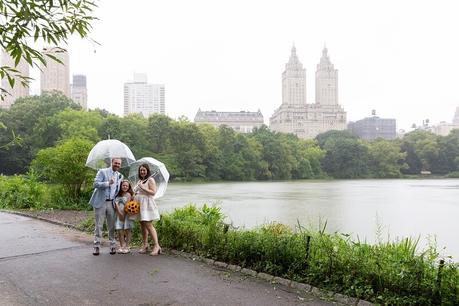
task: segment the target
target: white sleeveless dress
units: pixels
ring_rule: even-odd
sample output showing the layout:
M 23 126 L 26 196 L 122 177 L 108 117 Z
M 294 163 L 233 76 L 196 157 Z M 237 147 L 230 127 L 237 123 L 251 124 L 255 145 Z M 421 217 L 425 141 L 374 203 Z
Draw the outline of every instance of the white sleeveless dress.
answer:
M 158 208 L 154 200 L 153 196 L 148 194 L 143 190 L 137 186 L 134 189 L 135 194 L 135 198 L 140 204 L 140 221 L 155 221 L 160 220 L 160 216 Z M 148 188 L 148 181 L 143 184 L 139 182 L 143 187 Z M 149 178 L 148 180 L 153 180 L 153 178 Z

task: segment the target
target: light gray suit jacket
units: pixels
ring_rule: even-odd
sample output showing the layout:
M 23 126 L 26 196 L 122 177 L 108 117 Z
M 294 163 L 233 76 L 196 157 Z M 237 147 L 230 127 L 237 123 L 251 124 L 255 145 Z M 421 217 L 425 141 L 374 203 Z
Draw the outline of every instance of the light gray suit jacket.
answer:
M 103 168 L 98 171 L 94 181 L 94 190 L 89 202 L 94 208 L 99 208 L 103 206 L 107 198 L 106 194 L 106 190 L 110 187 L 109 183 L 110 177 L 110 172 L 111 167 L 107 168 Z M 117 193 L 118 193 L 123 176 L 122 174 L 118 173 L 117 178 L 115 189 L 115 197 Z

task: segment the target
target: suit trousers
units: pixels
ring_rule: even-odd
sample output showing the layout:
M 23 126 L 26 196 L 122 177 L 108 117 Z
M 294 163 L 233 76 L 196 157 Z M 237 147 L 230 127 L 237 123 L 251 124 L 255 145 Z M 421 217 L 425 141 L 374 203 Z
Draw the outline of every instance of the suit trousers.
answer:
M 95 216 L 94 244 L 94 246 L 100 246 L 101 239 L 104 221 L 107 220 L 107 226 L 111 248 L 116 246 L 115 235 L 115 224 L 116 218 L 115 211 L 113 205 L 111 201 L 105 201 L 102 206 L 103 207 L 98 208 L 94 208 Z

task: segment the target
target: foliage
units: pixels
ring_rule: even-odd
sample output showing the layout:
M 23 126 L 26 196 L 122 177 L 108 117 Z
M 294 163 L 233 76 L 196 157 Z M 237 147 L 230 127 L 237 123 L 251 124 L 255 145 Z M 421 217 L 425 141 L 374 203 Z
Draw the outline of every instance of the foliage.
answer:
M 322 169 L 335 178 L 362 178 L 368 176 L 368 166 L 369 154 L 368 149 L 361 140 L 339 138 L 326 141 L 323 148 L 326 150 L 326 154 L 322 162 Z
M 87 37 L 91 28 L 91 22 L 97 18 L 91 15 L 96 6 L 94 0 L 62 0 L 58 1 L 48 0 L 32 0 L 28 1 L 10 0 L 2 0 L 0 3 L 0 49 L 4 49 L 15 60 L 15 67 L 10 67 L 3 64 L 0 68 L 0 79 L 7 78 L 11 87 L 13 88 L 17 79 L 22 85 L 27 86 L 31 78 L 21 75 L 19 71 L 15 69 L 21 59 L 25 61 L 32 66 L 39 66 L 40 63 L 46 65 L 47 59 L 43 53 L 33 47 L 35 45 L 44 43 L 50 45 L 66 44 L 69 37 L 73 34 L 77 34 L 82 38 Z M 6 92 L 5 88 L 0 88 L 2 97 Z M 48 55 L 51 60 L 60 61 L 53 56 Z
M 50 120 L 50 124 L 55 127 L 55 130 L 59 130 L 58 134 L 61 134 L 60 139 L 80 138 L 88 140 L 95 143 L 100 140 L 98 133 L 98 130 L 102 124 L 103 120 L 101 115 L 98 112 L 92 111 L 77 110 L 69 108 L 62 111 L 54 115 Z
M 38 176 L 35 172 L 31 171 L 25 176 L 17 176 L 7 177 L 0 174 L 0 208 L 22 209 L 35 208 L 40 209 L 44 207 L 43 203 L 46 195 L 46 188 L 38 181 Z
M 439 173 L 436 171 L 436 161 L 438 158 L 438 136 L 428 131 L 417 130 L 405 135 L 401 144 L 402 151 L 407 153 L 406 161 L 409 167 L 405 173 L 412 174 L 418 174 L 422 171 L 430 171 L 433 173 Z
M 187 251 L 218 260 L 306 283 L 369 300 L 379 304 L 394 305 L 433 305 L 441 303 L 443 305 L 456 305 L 459 301 L 458 291 L 459 281 L 459 265 L 448 259 L 442 269 L 441 285 L 438 287 L 438 254 L 433 245 L 421 252 L 417 251 L 417 240 L 408 238 L 393 242 L 380 242 L 376 246 L 350 240 L 348 236 L 337 233 L 328 234 L 323 231 L 316 232 L 299 229 L 295 232 L 283 225 L 275 223 L 265 225 L 255 230 L 233 230 L 223 223 L 224 217 L 218 208 L 205 206 L 201 209 L 189 205 L 163 217 L 156 225 L 163 246 Z M 307 246 L 307 237 L 311 237 L 309 250 Z
M 177 165 L 177 169 L 181 172 L 175 174 L 187 180 L 189 180 L 194 177 L 205 177 L 205 166 L 203 163 L 203 158 L 205 150 L 206 150 L 204 136 L 201 131 L 196 125 L 184 119 L 176 121 L 172 124 L 173 128 L 169 140 L 174 159 Z
M 369 154 L 369 171 L 372 177 L 381 178 L 397 178 L 402 176 L 401 170 L 405 169 L 408 167 L 404 160 L 406 156 L 406 153 L 401 153 L 398 145 L 393 142 L 381 139 L 371 142 L 367 143 Z
M 31 167 L 41 175 L 43 179 L 51 183 L 60 184 L 65 187 L 66 195 L 73 199 L 79 198 L 83 189 L 87 186 L 91 186 L 91 180 L 94 175 L 93 171 L 85 166 L 86 159 L 90 151 L 94 144 L 88 140 L 77 138 L 72 138 L 65 141 L 54 147 L 44 149 L 39 151 L 36 157 L 33 161 Z
M 195 124 L 184 118 L 174 120 L 164 115 L 154 114 L 147 119 L 137 114 L 120 117 L 103 110 L 86 111 L 69 99 L 58 93 L 47 93 L 43 95 L 20 99 L 8 110 L 0 110 L 0 120 L 7 129 L 0 126 L 0 146 L 11 142 L 11 131 L 15 131 L 17 137 L 21 139 L 20 145 L 11 146 L 0 151 L 0 173 L 9 174 L 26 173 L 31 162 L 39 150 L 55 146 L 59 142 L 72 138 L 83 138 L 95 143 L 101 139 L 114 138 L 127 144 L 137 158 L 152 156 L 164 162 L 171 175 L 171 180 L 275 180 L 321 178 L 329 176 L 336 178 L 392 178 L 407 175 L 419 175 L 421 170 L 428 170 L 435 174 L 444 175 L 459 169 L 459 130 L 453 130 L 447 137 L 437 136 L 425 131 L 416 131 L 406 134 L 403 139 L 364 141 L 346 131 L 330 131 L 318 135 L 314 140 L 303 140 L 294 135 L 274 132 L 263 126 L 247 134 L 239 133 L 226 126 L 215 127 L 207 124 Z
M 261 155 L 263 160 L 266 164 L 266 166 L 258 176 L 259 179 L 290 179 L 291 177 L 292 164 L 290 162 L 292 158 L 291 154 L 288 150 L 287 145 L 281 141 L 280 134 L 269 130 L 267 126 L 264 125 L 260 128 L 254 130 L 251 136 L 252 137 L 261 144 L 262 150 Z
M 9 174 L 25 173 L 36 154 L 40 149 L 54 146 L 56 142 L 61 136 L 60 130 L 56 129 L 56 125 L 51 124 L 51 118 L 56 114 L 68 108 L 75 109 L 81 109 L 81 107 L 70 99 L 60 93 L 54 92 L 50 93 L 46 93 L 40 96 L 33 96 L 17 99 L 10 109 L 0 112 L 0 121 L 4 123 L 10 130 L 14 130 L 17 136 L 21 138 L 21 145 L 12 147 L 7 151 L 0 150 L 0 173 Z M 4 134 L 0 134 L 0 140 L 3 144 L 3 135 Z
M 11 147 L 15 145 L 20 145 L 21 141 L 21 138 L 16 135 L 12 129 L 11 131 L 11 138 L 7 138 L 5 134 L 2 133 L 1 137 L 0 135 L 0 150 L 7 150 Z M 3 131 L 7 130 L 7 128 L 0 120 L 0 131 L 3 130 Z
M 0 175 L 0 208 L 5 209 L 11 209 L 15 210 L 20 209 L 43 210 L 50 209 L 75 210 L 86 210 L 91 208 L 88 201 L 93 189 L 86 189 L 81 192 L 79 197 L 69 197 L 68 192 L 64 187 L 58 184 L 48 184 L 41 182 L 37 172 L 32 170 L 25 175 L 6 176 Z

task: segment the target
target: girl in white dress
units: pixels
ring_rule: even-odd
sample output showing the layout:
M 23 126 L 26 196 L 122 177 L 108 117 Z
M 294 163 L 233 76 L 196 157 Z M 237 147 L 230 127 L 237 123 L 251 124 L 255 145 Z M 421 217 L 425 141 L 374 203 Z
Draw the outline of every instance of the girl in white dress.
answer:
M 148 164 L 141 164 L 138 170 L 138 182 L 134 188 L 135 196 L 135 200 L 140 203 L 140 219 L 143 242 L 143 246 L 139 251 L 139 253 L 147 253 L 148 249 L 148 235 L 151 235 L 154 245 L 150 255 L 157 255 L 161 253 L 161 248 L 158 241 L 157 233 L 151 221 L 156 221 L 160 219 L 159 210 L 153 198 L 156 192 L 156 184 L 154 179 L 151 174 Z
M 114 202 L 117 217 L 115 223 L 115 228 L 118 232 L 119 241 L 120 247 L 117 251 L 117 253 L 125 254 L 131 252 L 129 247 L 132 235 L 131 231 L 134 225 L 134 221 L 129 219 L 129 216 L 124 212 L 124 208 L 126 204 L 133 198 L 133 191 L 130 184 L 128 180 L 123 180 L 120 186 L 120 190 Z

